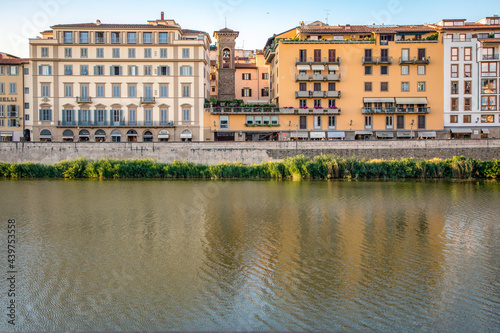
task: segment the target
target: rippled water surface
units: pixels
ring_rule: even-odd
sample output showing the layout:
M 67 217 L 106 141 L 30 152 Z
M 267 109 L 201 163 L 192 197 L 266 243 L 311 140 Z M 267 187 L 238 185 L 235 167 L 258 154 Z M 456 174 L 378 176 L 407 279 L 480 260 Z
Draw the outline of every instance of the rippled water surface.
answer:
M 112 181 L 4 180 L 0 182 L 1 254 L 0 270 L 6 275 L 6 220 L 15 217 L 18 229 L 17 330 L 28 331 L 145 331 L 175 330 L 342 331 L 377 331 L 492 332 L 500 329 L 500 184 L 495 182 L 313 182 Z M 0 285 L 2 308 L 7 305 L 7 281 L 2 279 Z M 3 314 L 0 330 L 12 330 Z

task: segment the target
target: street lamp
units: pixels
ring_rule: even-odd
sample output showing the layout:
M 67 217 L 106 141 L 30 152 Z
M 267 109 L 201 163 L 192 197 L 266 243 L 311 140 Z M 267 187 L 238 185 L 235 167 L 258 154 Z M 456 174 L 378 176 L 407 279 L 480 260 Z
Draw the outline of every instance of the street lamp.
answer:
M 412 119 L 411 126 L 411 139 L 413 139 L 413 131 L 414 119 Z

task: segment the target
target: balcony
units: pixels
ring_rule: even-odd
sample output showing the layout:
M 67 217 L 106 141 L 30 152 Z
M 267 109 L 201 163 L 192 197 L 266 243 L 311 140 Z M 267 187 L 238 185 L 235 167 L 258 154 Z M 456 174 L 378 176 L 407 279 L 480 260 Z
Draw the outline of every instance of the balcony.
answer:
M 492 55 L 484 55 L 482 56 L 482 60 L 499 60 L 500 56 L 499 54 L 494 54 Z
M 341 75 L 340 73 L 338 74 L 330 74 L 326 75 L 326 80 L 329 81 L 340 81 L 341 79 Z
M 302 58 L 298 57 L 300 58 L 295 58 L 295 65 L 304 64 L 302 65 L 309 64 L 309 65 L 316 64 L 331 65 L 335 64 L 340 65 L 341 61 L 340 57 L 333 58 L 329 58 L 325 57 L 318 59 L 313 59 L 312 57 L 306 58 L 308 57 Z
M 411 108 L 413 107 L 406 108 L 402 108 L 398 107 L 396 108 L 362 108 L 362 114 L 426 114 L 430 113 L 430 107 L 425 107 Z
M 404 58 L 400 57 L 399 60 L 399 65 L 420 64 L 429 64 L 430 62 L 430 57 L 424 58 L 426 57 L 420 58 L 422 59 L 417 59 L 417 57 L 412 58 L 414 59 Z
M 104 44 L 105 42 L 104 37 L 98 37 L 95 39 L 95 43 L 98 44 Z
M 75 121 L 68 121 L 62 120 L 64 121 L 58 121 L 58 126 L 61 126 L 72 127 L 76 126 L 77 122 Z
M 124 127 L 170 127 L 175 126 L 173 121 L 168 121 L 164 120 L 160 121 L 127 121 L 123 120 L 117 121 L 110 121 L 104 120 L 106 121 L 58 121 L 57 126 L 62 127 Z
M 328 75 L 318 74 L 313 75 L 305 74 L 297 74 L 295 77 L 295 81 L 340 81 L 341 77 L 341 76 L 340 72 L 339 74 L 326 74 Z
M 81 97 L 76 97 L 76 103 L 83 104 L 87 104 L 92 103 L 92 98 L 88 96 L 85 96 Z
M 140 104 L 154 104 L 156 103 L 155 98 L 156 97 L 140 97 Z
M 308 91 L 296 91 L 295 93 L 295 97 L 298 98 L 309 98 L 310 94 L 310 92 Z M 312 96 L 312 91 L 311 94 Z
M 340 98 L 341 96 L 341 91 L 296 91 L 295 96 L 297 98 Z
M 297 76 L 296 74 L 295 81 L 309 81 L 311 78 L 311 76 L 307 74 L 298 74 Z
M 393 62 L 393 58 L 391 57 L 375 57 L 377 58 L 371 57 L 363 57 L 362 60 L 362 64 L 372 64 L 376 65 L 381 64 L 392 64 Z
M 324 79 L 324 75 L 320 74 L 313 74 L 312 79 L 314 81 L 323 81 Z

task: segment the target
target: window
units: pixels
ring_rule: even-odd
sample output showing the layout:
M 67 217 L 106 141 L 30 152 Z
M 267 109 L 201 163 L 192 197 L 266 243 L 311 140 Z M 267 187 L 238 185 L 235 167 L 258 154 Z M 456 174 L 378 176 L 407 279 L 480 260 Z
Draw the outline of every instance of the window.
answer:
M 25 119 L 23 120 L 28 121 L 30 120 L 29 114 L 25 114 Z M 27 110 L 29 107 L 29 103 L 24 103 L 27 104 L 28 107 L 27 108 L 25 104 L 25 107 Z
M 29 94 L 29 87 L 25 87 L 24 90 L 24 94 Z
M 122 75 L 122 67 L 120 66 L 110 66 L 110 75 L 113 76 L 117 76 Z
M 492 111 L 497 110 L 496 96 L 482 96 L 481 99 L 481 110 L 484 111 Z
M 7 117 L 18 117 L 18 106 L 16 105 L 7 105 Z
M 364 67 L 365 71 L 365 75 L 372 75 L 373 70 L 372 66 L 366 66 Z
M 381 71 L 381 75 L 388 75 L 389 73 L 388 74 L 389 70 L 389 67 L 384 65 L 385 66 L 382 66 L 380 67 Z
M 372 50 L 370 49 L 365 49 L 364 51 L 364 55 L 365 61 L 367 61 L 371 62 L 372 60 Z
M 151 48 L 145 48 L 144 51 L 144 58 L 151 58 Z
M 129 76 L 138 76 L 138 66 L 129 66 Z
M 180 69 L 180 76 L 192 76 L 192 66 L 181 66 Z
M 112 51 L 112 57 L 115 58 L 119 58 L 120 56 L 120 49 L 118 48 L 113 48 Z
M 302 129 L 307 129 L 307 116 L 299 116 L 299 128 Z
M 401 75 L 409 75 L 409 67 L 408 65 L 405 65 L 401 66 Z
M 420 75 L 426 75 L 426 66 L 422 65 L 418 65 L 417 68 L 417 74 Z
M 190 49 L 188 48 L 183 48 L 182 51 L 182 58 L 189 58 L 190 56 Z
M 242 76 L 242 80 L 251 80 L 251 73 L 243 73 Z
M 307 108 L 307 100 L 303 99 L 300 99 L 299 102 L 299 107 L 303 108 Z
M 320 130 L 322 127 L 322 117 L 320 116 L 314 116 L 314 129 L 316 129 Z
M 120 32 L 112 32 L 111 35 L 111 43 L 114 44 L 120 44 Z
M 50 109 L 43 109 L 39 110 L 39 120 L 42 121 L 51 121 L 52 119 L 52 110 Z
M 365 129 L 371 129 L 372 127 L 372 116 L 365 116 Z
M 190 86 L 188 85 L 182 85 L 182 97 L 190 97 Z
M 130 84 L 128 87 L 128 96 L 129 98 L 133 98 L 137 97 L 136 94 L 136 85 L 134 84 Z
M 451 47 L 451 61 L 458 61 L 459 59 L 459 49 L 457 47 L 453 47 L 452 49 Z
M 269 88 L 263 88 L 261 91 L 261 96 L 264 97 L 269 97 Z
M 470 47 L 465 47 L 464 50 L 464 61 L 472 61 L 472 48 Z
M 129 125 L 133 125 L 132 126 L 136 124 L 136 110 L 134 109 L 129 109 Z
M 52 73 L 52 66 L 48 65 L 40 65 L 39 68 L 39 75 L 51 75 Z
M 425 129 L 426 127 L 426 116 L 424 115 L 418 115 L 417 125 L 418 129 Z
M 470 111 L 472 110 L 471 101 L 472 99 L 470 97 L 466 97 L 465 99 L 464 97 L 464 110 L 466 111 Z
M 380 85 L 380 91 L 383 92 L 387 92 L 388 90 L 388 84 L 390 83 L 386 82 L 381 82 Z
M 136 44 L 137 42 L 137 33 L 135 32 L 128 32 L 127 35 L 127 44 Z
M 161 76 L 169 76 L 170 74 L 170 70 L 169 66 L 159 66 L 158 69 L 158 75 Z M 183 67 L 181 67 L 181 71 L 183 71 Z M 182 73 L 181 75 L 183 75 Z
M 80 57 L 83 58 L 87 58 L 88 56 L 88 49 L 86 48 L 80 48 Z
M 63 108 L 62 113 L 62 118 L 63 124 L 67 125 L 71 125 L 74 124 L 75 120 L 74 114 L 74 110 L 64 110 Z
M 299 91 L 305 91 L 307 90 L 307 86 L 306 83 L 302 82 L 300 83 L 299 84 Z
M 405 92 L 409 91 L 409 82 L 402 82 L 401 85 L 401 91 Z
M 81 65 L 80 68 L 80 75 L 88 75 L 88 66 L 86 65 Z
M 159 44 L 168 44 L 168 33 L 166 32 L 160 32 L 159 35 Z
M 104 49 L 102 48 L 97 48 L 96 51 L 96 58 L 104 58 Z
M 398 115 L 397 118 L 397 129 L 403 129 L 405 128 L 405 124 L 404 117 L 403 115 Z
M 451 84 L 451 94 L 458 94 L 458 81 L 452 81 Z
M 128 51 L 128 58 L 135 58 L 136 56 L 135 48 L 129 48 Z
M 458 78 L 458 66 L 457 64 L 453 64 L 452 66 L 451 64 L 451 77 L 454 78 Z
M 145 109 L 144 112 L 145 125 L 147 126 L 151 126 L 152 124 L 152 110 L 150 109 Z
M 402 61 L 409 61 L 409 49 L 402 49 L 401 58 Z
M 269 78 L 269 73 L 262 73 L 262 79 L 264 80 L 268 80 Z
M 315 108 L 319 108 L 322 107 L 321 99 L 315 99 L 314 102 L 314 106 Z
M 65 65 L 64 68 L 64 74 L 67 75 L 72 75 L 72 66 L 70 65 Z
M 463 118 L 463 123 L 471 123 L 471 115 L 464 115 Z
M 365 82 L 364 85 L 364 91 L 368 92 L 372 91 L 372 82 Z
M 472 94 L 472 81 L 464 81 L 464 94 Z
M 328 52 L 328 61 L 331 62 L 336 62 L 337 58 L 336 60 L 336 50 L 334 49 L 329 49 Z
M 299 62 L 307 62 L 307 50 L 303 49 L 299 50 Z
M 330 99 L 328 102 L 329 108 L 334 108 L 336 107 L 336 103 L 335 99 Z
M 17 76 L 19 73 L 19 71 L 18 66 L 7 66 L 7 75 Z
M 0 83 L 0 94 L 5 94 L 5 83 Z
M 220 128 L 221 129 L 229 129 L 229 125 L 228 116 L 220 116 L 219 120 Z
M 65 96 L 66 97 L 71 97 L 73 96 L 72 91 L 73 86 L 71 84 L 67 84 L 64 86 Z
M 495 62 L 491 62 L 489 63 L 482 63 L 481 66 L 482 76 L 487 77 L 492 77 L 496 76 L 497 67 Z
M 492 115 L 482 115 L 481 118 L 481 123 L 494 123 L 494 117 L 496 116 Z
M 274 125 L 279 125 L 279 117 L 277 116 L 272 116 L 271 119 L 271 124 Z
M 190 121 L 190 109 L 183 109 L 183 121 Z
M 451 111 L 458 111 L 458 98 L 451 98 Z
M 71 58 L 72 56 L 72 49 L 70 48 L 65 48 L 64 50 L 64 54 L 66 58 Z
M 9 94 L 13 95 L 16 94 L 17 94 L 17 83 L 9 83 Z
M 165 48 L 161 48 L 160 51 L 160 58 L 167 58 L 167 49 Z
M 483 49 L 483 53 L 482 51 L 483 56 L 483 60 L 491 60 L 495 58 L 494 53 L 494 48 L 492 47 L 486 47 L 484 48 Z
M 5 117 L 5 105 L 0 104 L 0 117 Z
M 105 40 L 104 39 L 104 32 L 96 32 L 95 35 L 95 43 L 98 44 L 104 44 Z
M 42 84 L 41 87 L 41 97 L 49 97 L 50 95 L 50 86 L 47 84 Z
M 314 62 L 319 63 L 317 62 L 321 62 L 321 50 L 319 49 L 315 49 L 314 52 Z
M 144 66 L 144 75 L 147 76 L 151 76 L 152 74 L 152 66 Z
M 385 122 L 386 124 L 386 129 L 393 129 L 393 116 L 386 116 Z
M 328 129 L 335 129 L 336 127 L 336 116 L 328 116 Z
M 152 32 L 144 32 L 143 35 L 143 44 L 152 44 L 153 40 L 152 39 Z
M 255 124 L 258 125 L 262 125 L 262 117 L 258 116 L 256 116 L 255 119 Z
M 72 43 L 73 43 L 73 32 L 63 32 L 63 43 L 67 44 Z
M 96 97 L 100 98 L 104 98 L 105 94 L 104 89 L 104 85 L 100 84 L 96 86 Z
M 482 94 L 495 94 L 497 90 L 497 86 L 496 84 L 497 80 L 495 79 L 483 79 L 481 84 Z
M 165 98 L 169 97 L 168 96 L 168 85 L 161 85 L 160 88 L 160 97 Z
M 421 92 L 426 91 L 426 82 L 417 82 L 417 91 Z
M 464 77 L 471 77 L 471 66 L 473 65 L 469 64 L 465 64 L 464 67 Z
M 81 32 L 80 33 L 80 39 L 79 43 L 82 44 L 88 44 L 89 42 L 89 33 L 84 31 L 83 31 Z
M 29 68 L 24 68 L 24 75 L 29 75 Z
M 47 47 L 42 47 L 41 50 L 41 57 L 49 57 L 49 48 Z
M 425 60 L 426 56 L 426 49 L 418 49 L 418 60 Z
M 161 109 L 160 112 L 160 121 L 162 125 L 167 125 L 168 123 L 168 109 Z
M 318 92 L 323 90 L 321 88 L 321 83 L 316 82 L 313 87 L 314 91 Z
M 458 123 L 458 116 L 456 115 L 450 115 L 450 123 Z
M 252 90 L 249 88 L 243 88 L 242 91 L 242 96 L 245 97 L 251 97 L 252 95 Z

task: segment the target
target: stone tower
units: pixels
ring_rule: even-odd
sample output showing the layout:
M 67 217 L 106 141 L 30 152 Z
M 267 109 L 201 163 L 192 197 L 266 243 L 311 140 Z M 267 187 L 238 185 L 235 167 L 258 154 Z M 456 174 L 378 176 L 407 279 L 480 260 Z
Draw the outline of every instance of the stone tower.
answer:
M 240 33 L 227 28 L 214 32 L 214 36 L 218 42 L 217 55 L 217 67 L 218 99 L 222 101 L 235 100 L 235 61 L 234 57 L 235 51 L 235 40 Z

